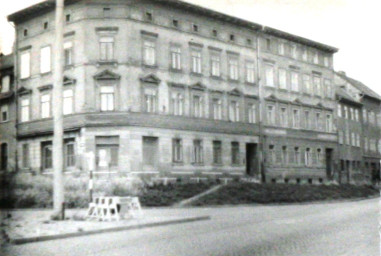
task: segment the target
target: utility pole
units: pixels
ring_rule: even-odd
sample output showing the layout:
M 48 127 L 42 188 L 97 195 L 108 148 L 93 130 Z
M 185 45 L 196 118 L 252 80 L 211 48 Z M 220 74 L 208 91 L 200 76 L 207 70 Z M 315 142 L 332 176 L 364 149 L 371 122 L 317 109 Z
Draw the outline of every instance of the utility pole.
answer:
M 53 88 L 53 102 L 54 126 L 53 149 L 53 162 L 54 176 L 53 187 L 53 201 L 54 211 L 52 217 L 59 220 L 63 218 L 64 204 L 64 192 L 63 169 L 63 91 L 62 93 L 63 85 L 63 24 L 64 0 L 56 0 L 55 30 L 54 59 L 54 64 L 53 77 L 54 81 Z

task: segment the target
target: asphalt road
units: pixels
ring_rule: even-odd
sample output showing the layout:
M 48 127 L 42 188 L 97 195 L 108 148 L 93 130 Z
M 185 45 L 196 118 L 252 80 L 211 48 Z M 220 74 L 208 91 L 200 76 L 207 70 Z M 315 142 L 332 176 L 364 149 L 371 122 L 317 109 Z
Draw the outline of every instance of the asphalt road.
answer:
M 203 215 L 209 214 L 212 219 L 205 221 L 128 231 L 103 234 L 59 240 L 35 243 L 9 247 L 5 255 L 15 255 L 40 256 L 49 255 L 108 256 L 171 255 L 175 256 L 188 255 L 238 255 L 313 256 L 344 256 L 378 256 L 380 248 L 378 229 L 378 199 L 362 201 L 305 205 L 273 206 L 249 206 L 188 209 Z M 180 214 L 184 209 L 175 210 Z

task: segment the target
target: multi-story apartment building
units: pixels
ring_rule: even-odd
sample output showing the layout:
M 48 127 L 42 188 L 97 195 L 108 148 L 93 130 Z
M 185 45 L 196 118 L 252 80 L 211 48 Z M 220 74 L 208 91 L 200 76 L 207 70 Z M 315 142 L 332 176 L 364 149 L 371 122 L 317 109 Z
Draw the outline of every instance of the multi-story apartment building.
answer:
M 143 1 L 73 1 L 66 1 L 64 41 L 65 69 L 64 89 L 65 165 L 66 171 L 87 169 L 85 156 L 87 152 L 95 152 L 97 171 L 126 172 L 131 174 L 177 176 L 240 177 L 246 175 L 261 177 L 268 182 L 321 182 L 332 178 L 337 164 L 337 131 L 333 121 L 336 117 L 333 58 L 336 48 L 180 1 L 147 0 Z M 7 18 L 16 24 L 15 56 L 18 62 L 16 66 L 18 114 L 18 162 L 20 169 L 47 173 L 52 167 L 52 73 L 52 59 L 54 31 L 54 3 L 46 1 L 13 14 Z
M 0 55 L 0 171 L 10 170 L 14 170 L 17 168 L 15 160 L 16 158 L 16 105 L 14 89 L 13 55 Z
M 349 139 L 344 139 L 347 145 L 350 144 L 352 149 L 348 159 L 348 155 L 339 157 L 342 162 L 341 169 L 351 170 L 362 169 L 362 174 L 366 180 L 376 182 L 380 180 L 381 138 L 380 130 L 381 126 L 381 97 L 365 85 L 358 81 L 349 77 L 343 72 L 337 72 L 335 76 L 335 84 L 339 86 L 339 90 L 346 93 L 352 99 L 352 106 L 357 105 L 356 109 L 342 106 L 342 119 L 347 119 L 347 125 L 339 127 L 339 130 L 351 135 L 344 135 Z M 359 132 L 361 138 L 356 137 Z M 338 107 L 338 112 L 340 115 L 340 107 Z M 358 181 L 358 176 L 353 178 Z M 354 116 L 351 115 L 354 110 L 355 112 Z M 355 142 L 352 140 L 355 135 Z M 350 111 L 347 113 L 344 111 Z

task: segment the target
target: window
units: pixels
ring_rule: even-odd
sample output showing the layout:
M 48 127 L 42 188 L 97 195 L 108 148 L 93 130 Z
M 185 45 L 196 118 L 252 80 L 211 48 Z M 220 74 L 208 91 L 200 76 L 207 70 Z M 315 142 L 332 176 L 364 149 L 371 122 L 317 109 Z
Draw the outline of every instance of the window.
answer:
M 219 36 L 218 35 L 218 31 L 214 29 L 213 31 L 212 29 L 212 35 L 215 37 Z
M 172 96 L 171 99 L 173 114 L 178 116 L 182 116 L 184 113 L 184 98 L 182 93 L 176 92 L 172 92 Z
M 181 49 L 178 47 L 171 47 L 171 68 L 177 70 L 181 70 Z
M 307 129 L 311 129 L 311 126 L 310 113 L 307 109 L 304 113 L 305 123 L 305 128 Z
M 318 52 L 314 52 L 313 57 L 313 62 L 314 64 L 318 64 L 319 63 L 319 59 Z
M 295 59 L 297 58 L 297 46 L 295 45 L 291 45 L 291 57 Z
M 271 39 L 267 38 L 268 39 L 264 39 L 266 40 L 265 43 L 265 47 L 267 51 L 270 51 L 271 49 Z
M 23 52 L 21 53 L 20 62 L 21 60 L 20 67 L 20 78 L 23 79 L 28 78 L 30 75 L 30 53 L 28 50 L 27 52 Z
M 72 21 L 71 20 L 71 15 L 69 14 L 68 13 L 65 17 L 65 21 L 68 22 Z
M 312 89 L 310 75 L 304 74 L 303 77 L 304 92 L 308 94 L 312 94 Z
M 29 144 L 28 145 L 27 143 L 22 145 L 22 167 L 25 168 L 29 168 L 30 166 L 30 159 Z
M 287 109 L 286 107 L 281 107 L 280 118 L 281 126 L 283 127 L 287 127 L 288 125 Z
M 274 106 L 269 105 L 268 107 L 267 105 L 267 118 L 268 124 L 273 125 L 275 125 L 275 119 Z
M 45 94 L 41 96 L 41 118 L 49 118 L 51 114 L 51 109 L 50 111 L 51 105 L 51 95 L 49 94 Z
M 145 87 L 144 92 L 145 111 L 149 113 L 156 113 L 157 111 L 158 105 L 157 107 L 158 101 L 157 96 L 157 92 L 155 89 L 147 88 L 146 88 Z
M 269 156 L 268 158 L 269 162 L 274 164 L 275 162 L 276 164 L 276 154 L 274 145 L 269 145 Z
M 220 56 L 218 55 L 213 54 L 211 57 L 211 75 L 217 77 L 221 76 L 220 75 Z
M 213 109 L 213 116 L 214 120 L 222 120 L 222 104 L 221 99 L 214 98 L 212 101 Z
M 73 42 L 69 41 L 67 42 L 65 42 L 63 46 L 64 50 L 64 65 L 67 66 L 72 65 L 73 63 Z
M 198 118 L 202 118 L 203 116 L 204 111 L 203 104 L 203 97 L 199 95 L 194 95 L 193 98 L 193 116 Z
M 281 154 L 282 158 L 282 162 L 283 164 L 287 164 L 288 162 L 288 155 L 287 146 L 282 146 L 282 153 L 281 151 L 282 155 Z
M 359 147 L 362 145 L 359 143 L 361 143 L 360 140 L 360 135 L 358 132 L 356 135 L 356 146 Z
M 296 164 L 300 164 L 301 163 L 301 159 L 299 147 L 295 147 L 294 150 L 294 161 Z
M 329 57 L 328 56 L 324 56 L 324 66 L 329 67 Z
M 364 123 L 368 122 L 367 119 L 368 121 L 367 114 L 367 110 L 365 109 L 363 109 L 363 115 L 362 113 Z
M 23 33 L 24 37 L 28 36 L 28 30 L 26 29 L 24 29 Z
M 252 44 L 252 40 L 248 38 L 246 40 L 246 44 L 249 46 L 253 45 Z
M 355 120 L 358 121 L 359 121 L 359 110 L 357 109 L 355 109 Z
M 201 66 L 201 52 L 199 51 L 193 50 L 191 54 L 192 68 L 192 72 L 195 73 L 201 74 L 202 71 Z
M 112 37 L 101 37 L 100 40 L 100 59 L 103 61 L 113 60 L 114 56 L 114 38 Z
M 117 136 L 100 136 L 96 137 L 96 161 L 98 169 L 107 169 L 111 167 L 117 167 L 119 162 L 119 137 Z
M 306 148 L 305 155 L 305 165 L 307 166 L 311 166 L 312 162 L 312 154 L 310 148 Z
M 343 105 L 339 104 L 338 103 L 337 108 L 338 112 L 337 110 L 338 114 L 337 112 L 338 117 L 342 117 L 342 106 Z
M 271 65 L 266 65 L 265 67 L 265 71 L 266 85 L 272 87 L 274 87 L 274 67 Z
M 47 169 L 52 169 L 53 166 L 52 161 L 52 147 L 51 143 L 43 143 L 42 150 L 42 167 L 45 171 Z
M 322 96 L 322 92 L 321 79 L 319 76 L 314 76 L 313 79 L 315 91 L 315 95 L 320 96 Z
M 51 71 L 51 50 L 50 46 L 46 46 L 46 47 L 41 48 L 40 53 L 40 58 L 41 56 L 40 63 L 40 72 L 42 73 L 46 73 Z
M 279 88 L 283 89 L 287 89 L 287 71 L 284 69 L 279 69 L 279 75 L 278 73 L 279 77 Z
M 222 164 L 222 145 L 221 141 L 213 141 L 213 164 Z
M 145 16 L 146 21 L 150 21 L 149 22 L 153 21 L 153 16 L 151 12 L 147 12 L 146 11 Z
M 323 159 L 322 155 L 322 151 L 321 148 L 318 148 L 316 152 L 316 156 L 317 164 L 321 165 L 323 163 L 322 160 L 323 160 L 322 157 Z
M 293 111 L 293 128 L 299 128 L 300 126 L 300 119 L 299 110 L 295 109 Z
M 326 117 L 326 131 L 328 132 L 332 132 L 333 128 L 332 130 L 332 116 L 331 114 L 327 114 Z
M 307 61 L 308 60 L 308 56 L 307 49 L 303 49 L 302 55 L 302 59 L 303 61 Z
M 75 151 L 75 146 L 74 142 L 70 142 L 65 144 L 65 167 L 74 167 L 76 162 Z
M 234 100 L 232 101 L 230 101 L 229 110 L 229 120 L 233 122 L 238 122 L 240 120 L 239 115 L 239 102 L 238 102 Z
M 234 34 L 230 34 L 230 35 L 229 39 L 230 37 L 230 41 L 234 41 L 235 39 L 235 38 Z
M 44 22 L 43 26 L 44 30 L 48 29 L 48 22 Z
M 346 106 L 344 106 L 344 118 L 348 119 L 349 117 L 348 107 Z
M 73 90 L 71 89 L 65 89 L 63 92 L 63 114 L 65 115 L 72 114 L 73 112 L 74 101 L 73 100 Z
M 278 52 L 280 55 L 284 55 L 285 51 L 285 46 L 283 42 L 280 42 L 278 45 Z
M 248 105 L 248 122 L 251 123 L 256 123 L 256 105 L 252 103 L 251 103 L 249 104 Z
M 9 117 L 8 111 L 9 113 L 8 105 L 2 105 L 0 109 L 1 109 L 1 121 L 4 122 L 8 121 Z
M 29 121 L 30 117 L 30 100 L 28 99 L 22 99 L 21 102 L 21 122 L 25 122 Z
M 351 134 L 351 144 L 352 146 L 356 146 L 356 135 L 353 131 Z
M 320 113 L 316 113 L 315 118 L 316 116 L 315 121 L 315 126 L 316 130 L 321 130 L 321 115 Z
M 238 165 L 240 162 L 240 156 L 239 143 L 237 142 L 231 142 L 231 159 L 232 165 Z
M 10 87 L 10 76 L 7 75 L 7 76 L 2 77 L 1 84 L 1 88 L 0 93 L 4 93 L 9 91 Z
M 173 27 L 178 28 L 179 24 L 178 20 L 174 20 L 176 19 L 172 20 L 172 23 Z
M 246 81 L 249 83 L 255 83 L 255 67 L 253 62 L 246 62 Z
M 104 85 L 100 87 L 100 99 L 101 111 L 113 111 L 114 109 L 114 86 L 106 85 Z
M 182 140 L 177 138 L 172 140 L 172 154 L 173 162 L 178 163 L 184 162 L 183 161 L 183 153 Z
M 238 80 L 238 59 L 234 58 L 229 58 L 229 73 L 230 79 L 234 80 Z
M 346 144 L 349 145 L 350 145 L 350 133 L 348 129 L 347 129 L 345 133 Z
M 193 159 L 193 163 L 196 164 L 202 164 L 203 162 L 203 145 L 202 140 L 194 140 L 193 143 L 193 155 L 192 153 Z
M 291 90 L 294 91 L 299 91 L 299 74 L 296 72 L 291 72 Z
M 104 8 L 103 9 L 103 17 L 107 18 L 111 17 L 111 8 L 106 8 L 108 7 Z
M 193 32 L 198 32 L 198 25 L 194 24 L 193 23 L 192 30 L 193 28 Z
M 6 169 L 7 171 L 8 165 L 8 144 L 6 143 L 2 143 L 1 146 L 0 150 L 1 152 L 1 160 L 0 158 L 1 164 L 1 170 L 5 171 Z
M 354 111 L 354 109 L 353 108 L 349 108 L 350 110 L 350 118 L 351 120 L 355 120 Z
M 326 90 L 326 97 L 328 98 L 332 98 L 333 96 L 331 81 L 328 79 L 324 79 L 324 87 Z

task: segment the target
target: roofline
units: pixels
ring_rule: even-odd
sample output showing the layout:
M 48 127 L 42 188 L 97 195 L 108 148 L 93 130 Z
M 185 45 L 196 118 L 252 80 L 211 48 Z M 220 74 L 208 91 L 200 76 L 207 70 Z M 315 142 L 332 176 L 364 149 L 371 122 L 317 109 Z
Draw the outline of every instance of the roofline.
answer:
M 239 25 L 255 31 L 262 31 L 263 33 L 275 36 L 306 45 L 330 53 L 334 53 L 338 52 L 338 48 L 337 48 L 311 40 L 273 28 L 232 16 L 204 7 L 179 0 L 150 0 L 156 3 L 168 5 L 175 7 L 180 8 L 212 17 L 213 18 Z M 55 8 L 55 0 L 46 0 L 21 10 L 12 14 L 8 15 L 8 21 L 13 22 L 17 24 L 21 21 L 27 20 L 52 10 Z M 82 0 L 65 0 L 65 5 L 75 3 Z
M 339 49 L 331 46 L 314 41 L 306 38 L 291 34 L 277 29 L 265 26 L 264 28 L 263 26 L 263 33 L 275 36 L 299 43 L 313 47 L 330 53 L 334 53 L 338 52 Z

